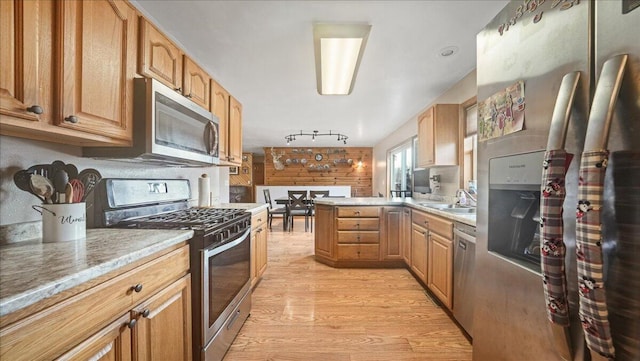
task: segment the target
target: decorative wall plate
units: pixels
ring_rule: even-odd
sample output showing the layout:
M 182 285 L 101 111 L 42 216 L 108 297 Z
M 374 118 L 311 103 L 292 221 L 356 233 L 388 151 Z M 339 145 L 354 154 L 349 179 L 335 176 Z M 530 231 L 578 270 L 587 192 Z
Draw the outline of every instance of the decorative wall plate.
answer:
M 323 155 L 319 153 L 318 152 L 315 156 L 315 160 L 318 161 L 322 161 L 323 157 Z

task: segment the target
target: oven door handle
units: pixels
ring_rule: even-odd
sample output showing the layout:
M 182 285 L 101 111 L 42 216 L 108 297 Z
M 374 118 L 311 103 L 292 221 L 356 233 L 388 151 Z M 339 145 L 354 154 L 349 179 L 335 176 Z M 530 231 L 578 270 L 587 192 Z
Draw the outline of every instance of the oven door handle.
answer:
M 240 237 L 233 241 L 225 244 L 221 246 L 208 248 L 203 249 L 205 259 L 216 255 L 234 247 L 242 243 L 246 239 L 250 236 L 251 229 L 249 227 Z

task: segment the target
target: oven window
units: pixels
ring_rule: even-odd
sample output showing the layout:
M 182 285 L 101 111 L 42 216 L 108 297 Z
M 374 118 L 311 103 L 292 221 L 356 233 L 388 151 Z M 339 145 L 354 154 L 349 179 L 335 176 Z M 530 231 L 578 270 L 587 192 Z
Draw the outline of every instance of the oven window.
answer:
M 210 282 L 209 286 L 209 327 L 212 327 L 214 323 L 242 288 L 249 281 L 250 275 L 250 239 L 248 236 L 245 241 L 230 249 L 209 258 L 209 278 Z

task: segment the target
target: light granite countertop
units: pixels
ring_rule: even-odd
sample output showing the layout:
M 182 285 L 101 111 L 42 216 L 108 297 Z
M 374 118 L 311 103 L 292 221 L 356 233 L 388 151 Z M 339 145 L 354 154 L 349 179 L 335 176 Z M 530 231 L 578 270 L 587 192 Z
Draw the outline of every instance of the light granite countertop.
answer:
M 466 214 L 454 213 L 440 210 L 425 206 L 420 204 L 433 203 L 442 203 L 442 201 L 438 201 L 426 199 L 406 198 L 363 197 L 355 197 L 351 198 L 319 198 L 315 200 L 315 204 L 322 204 L 336 206 L 406 206 L 433 214 L 458 222 L 473 226 L 476 226 L 476 214 Z
M 191 238 L 194 232 L 190 230 L 151 230 L 129 229 L 87 229 L 87 236 L 85 240 L 51 243 L 44 243 L 37 239 L 0 246 L 0 317 L 23 308 L 129 264 Z

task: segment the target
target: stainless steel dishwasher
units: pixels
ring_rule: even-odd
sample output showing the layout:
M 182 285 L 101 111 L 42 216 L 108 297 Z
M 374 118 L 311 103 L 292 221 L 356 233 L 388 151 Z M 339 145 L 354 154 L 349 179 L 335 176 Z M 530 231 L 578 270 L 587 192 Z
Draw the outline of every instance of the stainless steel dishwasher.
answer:
M 475 240 L 476 236 L 476 228 L 462 223 L 455 223 L 454 230 L 454 276 L 453 280 L 454 284 L 453 295 L 453 315 L 458 322 L 472 338 L 473 336 L 473 317 L 474 295 Z

